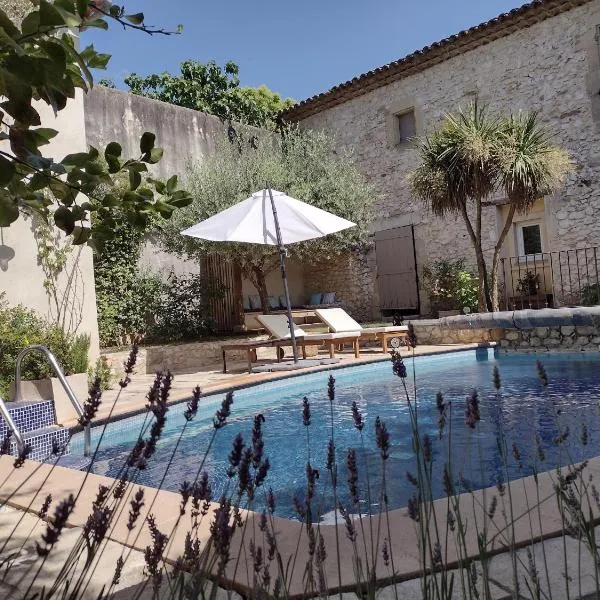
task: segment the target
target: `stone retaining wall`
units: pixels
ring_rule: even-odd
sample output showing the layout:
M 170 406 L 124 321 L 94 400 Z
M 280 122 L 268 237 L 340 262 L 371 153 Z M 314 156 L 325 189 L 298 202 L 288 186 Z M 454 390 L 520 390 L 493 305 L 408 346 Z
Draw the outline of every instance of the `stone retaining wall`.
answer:
M 174 374 L 191 373 L 202 371 L 213 370 L 222 364 L 222 358 L 221 345 L 228 343 L 233 343 L 248 340 L 248 336 L 187 343 L 145 347 L 139 349 L 135 372 L 151 374 L 159 370 L 170 369 Z M 129 351 L 118 351 L 120 352 L 105 353 L 104 356 L 119 378 L 123 375 L 123 363 L 129 355 Z M 258 360 L 276 360 L 276 348 L 257 348 L 257 356 Z M 246 350 L 228 351 L 227 358 L 228 362 L 239 361 L 246 361 Z M 315 351 L 317 347 L 307 347 L 306 351 L 309 356 Z M 251 338 L 257 340 L 266 340 L 267 336 L 263 335 Z M 287 356 L 291 356 L 291 348 L 283 348 Z
M 519 330 L 506 330 L 500 342 L 500 347 L 506 350 L 527 351 L 561 350 L 570 351 L 575 350 L 596 351 L 600 350 L 600 327 L 592 326 L 562 326 L 558 327 L 538 327 L 533 329 Z
M 418 344 L 435 345 L 469 343 L 481 343 L 495 341 L 499 341 L 503 336 L 503 330 L 497 329 L 449 329 L 441 326 L 439 320 L 421 320 L 412 322 L 417 338 Z

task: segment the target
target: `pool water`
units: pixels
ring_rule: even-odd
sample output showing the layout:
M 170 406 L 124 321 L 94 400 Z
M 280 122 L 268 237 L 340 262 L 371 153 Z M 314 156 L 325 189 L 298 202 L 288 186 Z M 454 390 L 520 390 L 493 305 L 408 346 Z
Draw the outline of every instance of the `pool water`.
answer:
M 325 467 L 331 423 L 327 384 L 330 372 L 335 378 L 334 428 L 340 501 L 349 506 L 346 463 L 347 448 L 356 448 L 362 511 L 367 511 L 369 495 L 372 511 L 379 511 L 382 465 L 373 427 L 377 416 L 386 424 L 390 438 L 390 456 L 386 465 L 389 508 L 405 507 L 415 488 L 406 480 L 406 472 L 415 470 L 409 410 L 402 381 L 392 373 L 390 361 L 306 375 L 236 391 L 229 423 L 218 432 L 208 456 L 206 450 L 213 431 L 212 418 L 224 395 L 203 398 L 196 418 L 187 427 L 166 476 L 165 468 L 183 426 L 186 403 L 170 407 L 166 427 L 155 454 L 145 470 L 138 474 L 136 482 L 157 487 L 164 477 L 163 488 L 178 491 L 183 480 L 192 480 L 203 458 L 215 499 L 226 489 L 228 460 L 233 438 L 240 432 L 250 444 L 254 415 L 263 414 L 265 450 L 271 465 L 264 489 L 272 488 L 276 498 L 276 515 L 295 519 L 294 497 L 304 498 L 306 486 L 305 469 L 308 457 L 307 437 L 302 418 L 302 397 L 308 397 L 313 420 L 309 428 L 311 465 L 320 471 L 317 489 L 319 512 L 324 515 L 334 509 L 330 479 Z M 600 454 L 600 353 L 497 355 L 491 348 L 415 359 L 420 434 L 428 434 L 433 442 L 433 490 L 435 497 L 443 497 L 442 471 L 450 453 L 456 482 L 460 489 L 476 489 L 494 484 L 504 471 L 497 438 L 503 435 L 508 447 L 508 475 L 512 479 L 531 474 L 536 460 L 536 436 L 545 450 L 545 461 L 536 466 L 538 472 Z M 92 469 L 95 473 L 116 477 L 138 436 L 145 417 L 140 415 L 109 424 Z M 481 420 L 473 431 L 465 426 L 465 400 L 474 388 L 479 392 Z M 453 404 L 445 435 L 440 441 L 435 396 L 439 390 Z M 356 401 L 366 422 L 363 442 L 353 423 L 351 401 Z M 536 371 L 536 359 L 541 358 L 549 378 L 548 390 L 543 390 Z M 501 394 L 497 394 L 492 382 L 494 365 L 499 367 L 502 381 Z M 72 441 L 73 454 L 82 454 L 82 437 L 79 433 Z M 563 445 L 555 445 L 555 437 L 569 427 L 569 436 Z M 409 358 L 407 388 L 413 395 L 412 362 Z M 261 508 L 265 491 L 259 491 L 253 508 Z M 521 465 L 513 458 L 512 443 L 517 444 Z M 587 426 L 587 445 L 581 443 L 582 424 Z M 94 428 L 92 439 L 95 448 L 102 428 Z M 367 471 L 371 492 L 367 493 Z M 452 444 L 447 442 L 452 429 Z

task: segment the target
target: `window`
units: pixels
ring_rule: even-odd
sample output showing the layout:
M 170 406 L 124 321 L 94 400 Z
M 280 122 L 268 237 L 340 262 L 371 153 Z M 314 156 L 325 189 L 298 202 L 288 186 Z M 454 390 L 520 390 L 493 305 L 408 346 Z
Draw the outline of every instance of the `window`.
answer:
M 530 223 L 517 224 L 517 237 L 519 256 L 532 256 L 541 255 L 543 251 L 542 242 L 541 223 Z
M 416 135 L 416 124 L 415 113 L 413 109 L 396 115 L 398 131 L 398 143 L 402 144 L 411 141 Z

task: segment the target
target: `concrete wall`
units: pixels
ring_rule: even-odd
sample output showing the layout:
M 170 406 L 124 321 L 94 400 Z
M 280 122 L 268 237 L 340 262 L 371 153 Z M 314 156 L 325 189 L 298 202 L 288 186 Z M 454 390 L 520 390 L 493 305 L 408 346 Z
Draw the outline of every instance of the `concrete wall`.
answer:
M 539 110 L 542 121 L 555 133 L 555 142 L 567 148 L 577 165 L 577 171 L 555 196 L 545 198 L 549 251 L 600 245 L 600 225 L 597 217 L 600 212 L 600 95 L 600 54 L 596 31 L 600 18 L 600 0 L 594 1 L 452 58 L 429 69 L 377 89 L 305 119 L 302 126 L 327 131 L 335 136 L 339 146 L 354 147 L 357 165 L 383 196 L 375 211 L 379 218 L 374 225 L 374 231 L 414 224 L 415 238 L 418 269 L 436 259 L 462 256 L 474 267 L 474 254 L 462 220 L 449 217 L 442 220 L 431 215 L 411 195 L 406 175 L 417 166 L 417 155 L 411 144 L 397 144 L 390 130 L 394 125 L 393 115 L 401 108 L 414 107 L 417 117 L 418 135 L 426 134 L 439 124 L 445 113 L 464 107 L 476 97 L 501 114 L 522 110 Z M 497 235 L 498 208 L 491 206 L 484 211 L 484 245 L 489 256 Z M 373 271 L 369 288 L 374 289 L 377 275 Z M 422 300 L 428 295 L 422 291 Z
M 35 224 L 31 219 L 20 218 L 8 228 L 0 228 L 0 242 L 4 253 L 15 253 L 11 259 L 0 264 L 0 291 L 5 293 L 6 300 L 12 305 L 22 304 L 52 319 L 54 315 L 44 285 L 45 276 L 38 262 L 38 250 L 33 231 Z M 77 275 L 77 287 L 74 300 L 75 321 L 79 323 L 77 330 L 91 335 L 91 359 L 98 355 L 99 348 L 92 252 L 89 247 L 81 247 L 81 253 L 77 247 L 71 252 L 69 262 L 59 283 L 60 289 L 65 291 L 68 278 L 74 271 Z M 44 126 L 56 129 L 59 133 L 44 150 L 45 155 L 59 160 L 69 153 L 84 151 L 86 147 L 83 108 L 83 94 L 79 89 L 75 99 L 69 102 L 66 108 L 55 117 L 46 105 L 37 106 Z
M 122 145 L 124 158 L 139 156 L 139 139 L 146 130 L 156 134 L 156 145 L 165 149 L 163 159 L 149 170 L 157 177 L 166 178 L 174 174 L 179 176 L 180 185 L 184 185 L 187 170 L 190 164 L 196 163 L 215 151 L 215 138 L 227 134 L 228 125 L 215 116 L 105 87 L 97 86 L 85 98 L 86 141 L 90 145 L 101 148 L 111 141 L 117 141 Z M 153 240 L 149 239 L 144 246 L 140 260 L 140 267 L 161 273 L 173 272 L 180 274 L 199 272 L 199 265 L 163 251 Z M 245 294 L 254 294 L 254 289 L 249 282 L 250 288 Z M 272 293 L 278 292 L 275 285 Z

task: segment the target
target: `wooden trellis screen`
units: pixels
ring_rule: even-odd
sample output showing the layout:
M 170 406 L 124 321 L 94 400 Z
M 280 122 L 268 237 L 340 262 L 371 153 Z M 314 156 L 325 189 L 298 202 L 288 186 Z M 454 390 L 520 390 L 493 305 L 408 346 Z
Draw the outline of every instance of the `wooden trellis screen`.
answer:
M 218 288 L 224 289 L 224 295 L 220 298 L 210 302 L 210 307 L 217 331 L 222 332 L 232 332 L 243 323 L 243 309 L 241 305 L 241 274 L 232 263 L 223 261 L 219 256 L 211 256 L 204 259 L 201 266 L 202 274 L 213 284 Z

